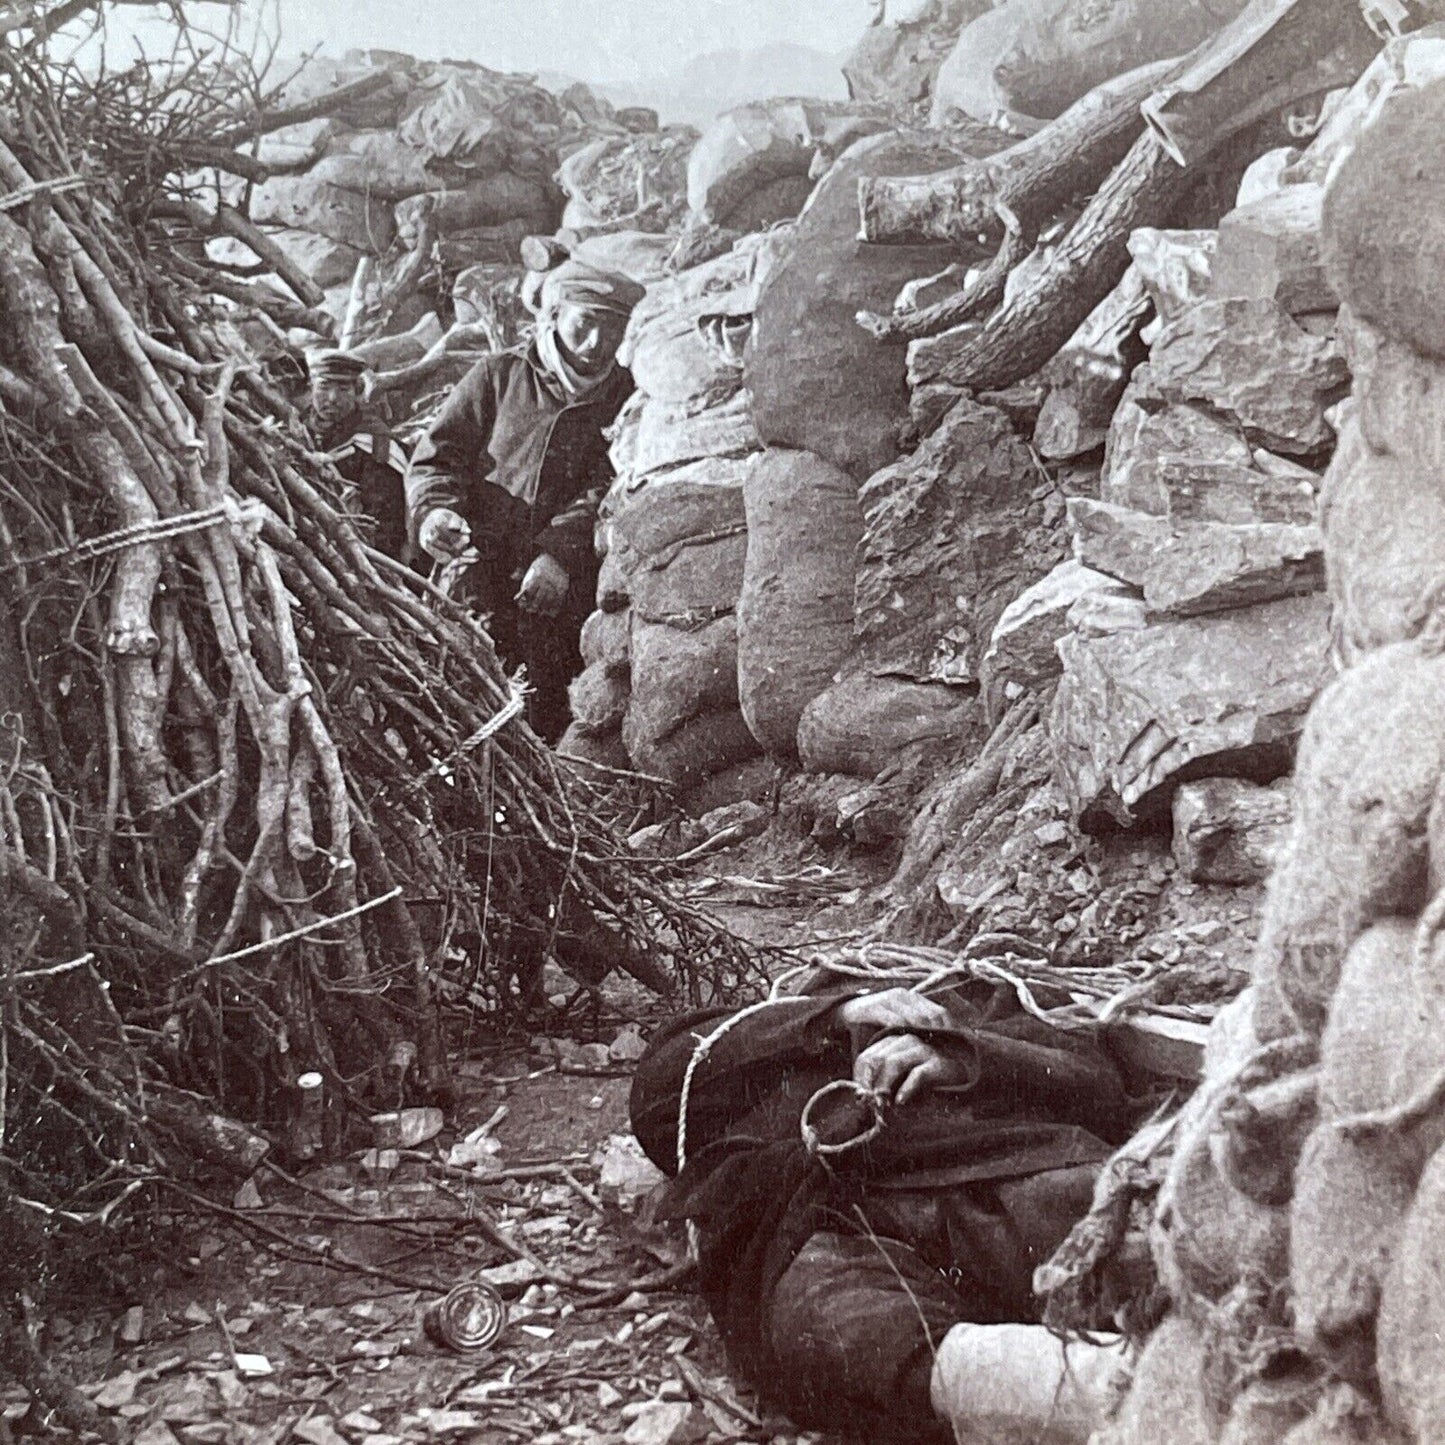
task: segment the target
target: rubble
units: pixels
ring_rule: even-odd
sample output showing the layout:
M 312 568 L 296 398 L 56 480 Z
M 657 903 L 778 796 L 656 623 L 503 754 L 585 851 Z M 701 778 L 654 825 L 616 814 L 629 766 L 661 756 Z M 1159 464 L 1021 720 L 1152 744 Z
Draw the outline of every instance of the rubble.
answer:
M 1263 786 L 1236 778 L 1216 778 L 1181 784 L 1173 799 L 1173 854 L 1182 873 L 1193 882 L 1242 886 L 1264 882 L 1283 851 L 1292 814 L 1288 785 Z
M 1276 301 L 1212 298 L 1190 309 L 1163 330 L 1151 349 L 1148 365 L 1134 378 L 1140 398 L 1163 403 L 1200 403 L 1238 422 L 1251 442 L 1291 456 L 1315 456 L 1332 445 L 1335 438 L 1324 413 L 1345 394 L 1349 378 L 1347 365 L 1329 341 L 1305 334 Z
M 1210 287 L 1213 296 L 1273 300 L 1293 316 L 1311 312 L 1334 312 L 1339 303 L 1325 273 L 1320 247 L 1324 189 L 1321 185 L 1299 184 L 1284 187 L 1273 195 L 1234 210 L 1221 219 Z
M 1210 769 L 1268 777 L 1286 771 L 1308 707 L 1328 676 L 1329 608 L 1323 597 L 1314 594 L 1098 638 L 1067 636 L 1059 645 L 1064 669 L 1049 721 L 1061 785 L 1076 816 L 1091 828 L 1107 822 L 1127 826 L 1163 807 L 1175 783 Z
M 910 456 L 875 473 L 858 491 L 864 526 L 857 557 L 854 620 L 857 664 L 876 672 L 923 682 L 975 685 L 991 631 L 1010 599 L 1050 562 L 1044 489 L 1033 457 L 1001 411 L 962 400 L 949 410 L 939 428 Z
M 1316 526 L 1275 523 L 1236 524 L 1168 518 L 1076 497 L 1068 503 L 1077 560 L 1089 568 L 1140 589 L 1149 608 L 1158 615 L 1179 617 L 1213 612 L 1319 591 L 1323 586 L 1323 537 Z

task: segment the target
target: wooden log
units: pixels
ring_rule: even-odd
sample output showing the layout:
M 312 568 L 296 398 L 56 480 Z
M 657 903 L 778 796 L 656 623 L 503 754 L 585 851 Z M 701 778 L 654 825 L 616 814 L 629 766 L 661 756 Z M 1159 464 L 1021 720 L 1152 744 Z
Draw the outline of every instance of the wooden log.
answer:
M 233 145 L 293 125 L 324 117 L 388 88 L 393 81 L 389 71 L 377 70 L 354 81 L 294 106 L 277 110 L 258 110 L 251 118 L 216 138 L 216 144 Z
M 1350 84 L 1376 55 L 1381 42 L 1366 22 L 1358 0 L 1254 0 L 1238 17 L 1190 56 L 1187 66 L 1142 103 L 1143 118 L 1155 130 L 1169 155 L 1180 165 L 1191 165 L 1210 155 L 1225 138 L 1306 97 Z
M 246 216 L 232 206 L 221 203 L 213 215 L 197 202 L 175 201 L 158 204 L 153 209 L 153 215 L 187 221 L 204 235 L 227 235 L 242 242 L 260 258 L 263 270 L 272 272 L 287 284 L 303 304 L 309 307 L 319 307 L 325 300 L 325 291 L 277 245 L 275 241 Z
M 1127 239 L 1135 227 L 1162 225 L 1198 177 L 1170 158 L 1153 131 L 1141 135 L 1059 245 L 1041 278 L 992 314 L 984 324 L 970 324 L 912 344 L 909 360 L 909 381 L 915 387 L 937 382 L 970 389 L 1002 389 L 1034 373 L 1060 349 L 1094 307 L 1114 288 L 1129 263 Z
M 880 244 L 918 244 L 948 240 L 986 253 L 1002 241 L 1005 225 L 999 207 L 1011 212 L 1024 228 L 1041 226 L 1074 196 L 1093 189 L 1125 155 L 1143 127 L 1139 106 L 1183 65 L 1178 60 L 1146 65 L 1097 87 L 1043 129 L 997 155 L 927 176 L 867 179 L 859 181 L 860 240 Z

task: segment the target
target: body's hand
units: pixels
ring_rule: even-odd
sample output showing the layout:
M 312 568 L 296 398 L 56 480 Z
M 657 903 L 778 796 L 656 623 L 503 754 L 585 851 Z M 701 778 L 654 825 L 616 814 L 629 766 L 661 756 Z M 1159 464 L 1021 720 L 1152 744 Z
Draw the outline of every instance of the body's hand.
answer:
M 838 1007 L 837 1019 L 847 1027 L 866 1026 L 894 1029 L 936 1029 L 949 1027 L 951 1019 L 945 1008 L 915 991 L 900 987 L 849 999 Z
M 896 1104 L 902 1105 L 926 1090 L 949 1081 L 950 1071 L 947 1061 L 932 1047 L 911 1034 L 890 1034 L 870 1045 L 857 1055 L 852 1076 L 860 1087 L 893 1099 Z
M 418 543 L 422 550 L 437 561 L 444 562 L 454 561 L 467 551 L 471 542 L 470 527 L 464 518 L 450 508 L 437 508 L 425 514 L 418 527 Z
M 527 570 L 515 599 L 522 610 L 552 617 L 561 610 L 566 600 L 569 584 L 569 574 L 551 554 L 541 553 Z

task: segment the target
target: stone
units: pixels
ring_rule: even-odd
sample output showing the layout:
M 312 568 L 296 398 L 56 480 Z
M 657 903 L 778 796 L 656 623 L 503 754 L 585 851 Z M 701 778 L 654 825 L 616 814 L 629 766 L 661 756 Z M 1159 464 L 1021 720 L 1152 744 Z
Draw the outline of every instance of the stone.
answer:
M 1319 475 L 1305 468 L 1289 465 L 1280 471 L 1241 467 L 1234 463 L 1179 457 L 1160 457 L 1155 471 L 1166 515 L 1178 522 L 1208 522 L 1238 525 L 1278 523 L 1309 526 L 1317 520 Z
M 1336 309 L 1339 303 L 1325 273 L 1321 252 L 1321 232 L 1324 190 L 1321 185 L 1302 184 L 1283 187 L 1273 195 L 1228 213 L 1220 222 L 1209 293 L 1216 298 L 1242 297 L 1277 301 L 1291 315 Z
M 1034 447 L 1045 460 L 1069 460 L 1094 451 L 1106 442 L 1114 414 L 1132 371 L 1145 353 L 1139 334 L 1151 310 L 1139 267 L 1131 265 L 1116 288 L 1094 309 L 1042 373 L 1050 386 L 1034 427 Z
M 695 1412 L 691 1404 L 680 1401 L 652 1401 L 642 1405 L 633 1418 L 622 1438 L 626 1445 L 682 1445 L 697 1438 Z M 698 1419 L 706 1420 L 698 1414 Z
M 1239 422 L 1248 441 L 1290 456 L 1318 454 L 1332 445 L 1334 436 L 1324 413 L 1345 395 L 1349 380 L 1348 366 L 1332 342 L 1305 333 L 1276 301 L 1213 298 L 1200 304 L 1164 328 L 1152 349 L 1149 362 L 1134 375 L 1141 397 L 1164 403 L 1200 403 Z
M 823 692 L 805 707 L 798 728 L 798 751 L 804 770 L 811 773 L 840 773 L 872 780 L 908 752 L 922 748 L 959 746 L 978 736 L 982 710 L 974 690 L 893 678 L 856 675 L 845 678 Z
M 1098 638 L 1068 636 L 1059 643 L 1064 668 L 1049 720 L 1057 783 L 1085 831 L 1146 821 L 1164 813 L 1178 784 L 1201 775 L 1275 777 L 1287 771 L 1310 702 L 1329 677 L 1329 605 L 1322 595 L 1286 599 L 1210 616 L 1164 622 L 1139 630 Z
M 1034 496 L 1041 478 L 1033 456 L 1000 410 L 961 400 L 914 454 L 873 475 L 859 491 L 864 531 L 858 548 L 854 608 L 857 658 L 874 672 L 921 682 L 976 683 L 992 629 L 1022 583 L 1031 582 L 1028 539 L 1043 525 L 1042 505 Z
M 904 14 L 889 13 L 886 23 L 867 27 L 842 67 L 852 97 L 901 107 L 915 105 L 930 98 L 937 74 L 953 49 L 963 26 L 986 11 L 990 0 L 927 0 L 903 8 Z
M 301 1441 L 305 1445 L 347 1445 L 345 1438 L 338 1432 L 331 1416 L 323 1415 L 313 1415 L 298 1422 L 291 1432 L 294 1439 Z
M 1211 294 L 1211 279 L 1218 236 L 1215 230 L 1173 230 L 1143 227 L 1132 231 L 1127 244 L 1133 263 L 1154 306 L 1156 317 L 1160 327 L 1174 321 Z
M 609 1137 L 594 1155 L 592 1161 L 599 1171 L 598 1189 L 603 1199 L 616 1204 L 626 1212 L 632 1212 L 643 1198 L 664 1181 L 666 1176 L 648 1159 L 639 1142 L 630 1135 L 617 1134 Z
M 738 841 L 756 837 L 767 831 L 771 818 L 770 810 L 753 800 L 744 800 L 718 807 L 702 815 L 697 821 L 707 839 L 725 833 L 735 834 Z
M 1132 382 L 1116 413 L 1108 436 L 1099 494 L 1104 501 L 1162 515 L 1169 509 L 1160 474 L 1161 463 L 1183 459 L 1191 464 L 1229 465 L 1246 471 L 1254 466 L 1253 450 L 1235 428 L 1195 406 L 1146 404 L 1141 386 Z
M 1075 556 L 1083 565 L 1140 589 L 1150 610 L 1159 615 L 1185 616 L 1229 609 L 1320 590 L 1324 583 L 1322 535 L 1316 526 L 1269 523 L 1232 524 L 1175 520 L 1080 497 L 1069 500 L 1069 518 L 1074 530 Z
M 1055 645 L 1070 628 L 1069 611 L 1082 597 L 1099 590 L 1133 594 L 1116 580 L 1071 558 L 1061 563 L 1009 603 L 995 625 L 980 669 L 991 722 L 998 720 L 1006 706 L 1025 691 L 1036 690 L 1056 678 L 1063 669 Z
M 1181 784 L 1173 799 L 1173 854 L 1181 873 L 1193 883 L 1247 885 L 1264 883 L 1285 845 L 1291 817 L 1291 794 L 1288 784 L 1264 786 L 1236 778 L 1215 778 Z
M 866 177 L 926 174 L 956 164 L 963 156 L 934 136 L 899 132 L 862 141 L 836 163 L 818 185 L 782 259 L 773 266 L 762 286 L 744 366 L 744 382 L 751 395 L 753 420 L 765 445 L 808 450 L 861 481 L 900 455 L 900 428 L 910 420 L 905 347 L 880 346 L 855 320 L 859 310 L 889 313 L 902 286 L 920 276 L 935 274 L 956 257 L 949 246 L 859 246 L 857 181 Z
M 608 1053 L 613 1062 L 622 1063 L 635 1063 L 646 1054 L 647 1045 L 637 1024 L 629 1024 L 619 1031 L 608 1046 Z

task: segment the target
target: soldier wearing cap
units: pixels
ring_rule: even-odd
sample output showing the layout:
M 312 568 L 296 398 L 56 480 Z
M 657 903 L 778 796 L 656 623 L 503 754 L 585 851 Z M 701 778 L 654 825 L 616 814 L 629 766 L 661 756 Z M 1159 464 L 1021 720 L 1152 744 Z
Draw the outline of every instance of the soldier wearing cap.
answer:
M 472 564 L 461 576 L 458 593 L 487 616 L 498 654 L 508 666 L 525 664 L 531 686 L 527 718 L 539 735 L 554 743 L 568 724 L 567 684 L 580 669 L 579 635 L 595 594 L 597 564 L 592 538 L 598 503 L 612 479 L 604 432 L 634 388 L 630 374 L 615 359 L 631 313 L 644 291 L 628 278 L 569 260 L 547 273 L 537 289 L 537 331 L 530 344 L 483 358 L 457 386 L 417 448 L 406 483 L 410 534 L 424 552 L 441 564 Z
M 404 480 L 406 468 L 406 455 L 384 421 L 365 409 L 363 398 L 364 361 L 343 351 L 317 352 L 308 358 L 310 387 L 307 417 L 322 449 L 326 451 L 348 485 L 347 503 L 363 518 L 374 546 L 392 557 L 405 561 L 412 552 L 407 536 Z

